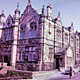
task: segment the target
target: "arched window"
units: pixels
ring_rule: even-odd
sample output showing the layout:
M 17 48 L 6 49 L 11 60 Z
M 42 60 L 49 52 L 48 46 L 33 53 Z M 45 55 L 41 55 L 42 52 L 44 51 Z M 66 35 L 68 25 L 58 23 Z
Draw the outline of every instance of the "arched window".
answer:
M 4 40 L 9 40 L 13 39 L 13 29 L 11 27 L 10 29 L 4 30 Z
M 36 37 L 36 33 L 37 27 L 35 24 L 34 29 L 34 37 Z
M 33 22 L 30 23 L 30 38 L 35 38 L 36 36 L 37 28 L 36 24 L 37 26 L 37 23 L 33 21 Z
M 22 25 L 21 23 L 20 30 L 20 37 L 21 39 L 25 39 L 26 37 L 26 24 L 24 22 Z
M 13 29 L 10 29 L 9 34 L 9 39 L 11 40 L 13 37 Z

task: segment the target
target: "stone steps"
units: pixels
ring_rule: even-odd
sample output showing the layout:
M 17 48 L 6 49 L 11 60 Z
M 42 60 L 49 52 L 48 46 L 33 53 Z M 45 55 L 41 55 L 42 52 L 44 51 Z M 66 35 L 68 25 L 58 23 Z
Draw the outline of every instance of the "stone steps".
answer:
M 0 70 L 0 74 L 4 74 L 8 72 L 6 71 L 13 68 L 10 66 L 6 66 L 4 67 Z

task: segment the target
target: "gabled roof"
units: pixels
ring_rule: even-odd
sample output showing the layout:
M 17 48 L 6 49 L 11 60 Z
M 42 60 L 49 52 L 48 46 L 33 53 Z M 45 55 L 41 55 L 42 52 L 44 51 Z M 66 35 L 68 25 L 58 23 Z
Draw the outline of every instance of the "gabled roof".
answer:
M 29 9 L 27 8 L 31 8 L 37 15 L 41 15 L 36 11 L 38 10 L 36 10 L 31 6 L 27 6 L 26 8 L 21 15 L 22 18 L 22 15 Z
M 31 15 L 36 14 L 36 16 L 40 16 L 40 14 L 32 6 L 27 6 L 26 9 L 23 11 L 23 14 L 22 13 L 20 18 L 20 24 L 22 21 L 25 21 L 25 20 L 27 21 L 26 19 L 29 19 L 25 17 L 29 17 L 29 16 L 32 17 Z M 30 14 L 32 14 L 30 15 Z M 30 11 L 29 10 L 30 10 Z M 29 12 L 28 11 L 29 11 Z M 29 12 L 30 12 L 30 13 Z
M 62 25 L 61 16 L 60 18 L 60 13 L 59 11 L 57 18 L 52 19 L 52 20 L 55 24 L 57 21 L 61 23 Z
M 13 19 L 11 15 L 9 13 L 9 17 L 8 15 L 7 19 L 10 18 L 13 22 Z

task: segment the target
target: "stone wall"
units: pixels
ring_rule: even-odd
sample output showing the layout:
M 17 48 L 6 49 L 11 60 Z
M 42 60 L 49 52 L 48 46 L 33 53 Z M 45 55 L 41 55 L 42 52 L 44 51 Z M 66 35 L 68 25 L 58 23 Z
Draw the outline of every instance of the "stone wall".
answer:
M 17 70 L 30 71 L 39 71 L 39 64 L 35 62 L 33 62 L 35 63 L 31 62 L 22 61 L 24 62 L 19 61 L 21 62 L 18 61 L 16 64 L 16 68 Z
M 32 79 L 32 72 L 29 72 L 17 70 L 9 70 L 8 69 L 7 74 L 0 74 L 0 80 L 3 79 Z
M 54 64 L 51 62 L 52 63 L 48 62 L 47 62 L 45 63 L 44 64 L 44 71 L 53 70 L 54 68 Z
M 20 79 L 31 79 L 42 76 L 43 75 L 47 75 L 57 72 L 57 70 L 53 71 L 54 70 L 48 71 L 34 71 L 36 72 L 29 71 L 15 70 L 9 70 L 8 69 L 7 74 L 0 74 L 0 80 L 10 80 L 15 79 L 13 80 Z

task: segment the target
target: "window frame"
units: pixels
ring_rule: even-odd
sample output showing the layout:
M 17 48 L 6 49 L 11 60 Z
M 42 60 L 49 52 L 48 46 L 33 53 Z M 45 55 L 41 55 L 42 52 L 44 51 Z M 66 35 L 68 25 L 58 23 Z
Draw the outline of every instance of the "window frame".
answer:
M 30 23 L 30 38 L 36 38 L 37 36 L 37 25 L 36 21 L 34 21 Z
M 13 38 L 13 28 L 8 28 L 10 29 L 5 29 L 4 32 L 4 40 L 12 40 Z
M 27 31 L 26 25 L 27 27 L 26 23 L 22 23 L 20 26 L 20 39 L 26 39 L 26 29 Z M 21 30 L 22 27 L 23 30 Z
M 35 61 L 35 58 L 33 59 L 33 55 L 35 55 L 36 58 L 36 55 L 38 55 L 36 54 L 36 47 L 28 47 L 31 48 L 31 50 L 29 50 L 29 54 L 28 54 L 28 61 Z M 31 54 L 31 60 L 29 60 L 30 59 L 30 56 L 29 56 Z M 35 49 L 34 48 L 35 48 Z M 34 50 L 33 50 L 34 49 Z

